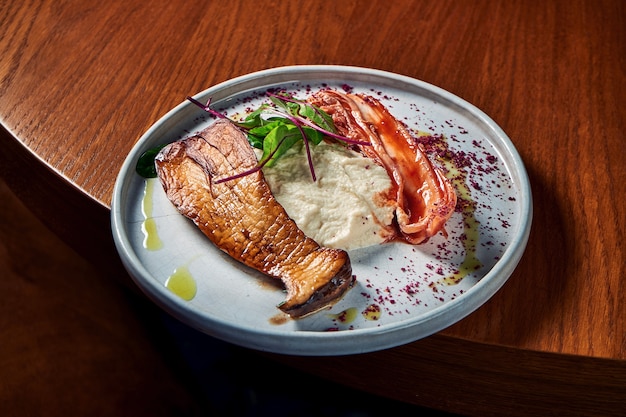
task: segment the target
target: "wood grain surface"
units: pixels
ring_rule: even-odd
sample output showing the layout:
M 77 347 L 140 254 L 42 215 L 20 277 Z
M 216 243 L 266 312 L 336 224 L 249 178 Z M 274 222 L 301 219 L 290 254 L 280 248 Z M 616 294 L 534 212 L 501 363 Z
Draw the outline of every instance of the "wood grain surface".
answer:
M 326 1 L 286 2 L 156 0 L 152 2 L 0 0 L 0 175 L 44 222 L 94 264 L 129 286 L 111 242 L 108 214 L 114 181 L 128 151 L 150 126 L 185 97 L 236 76 L 272 67 L 302 64 L 336 64 L 375 68 L 410 76 L 444 88 L 482 109 L 504 129 L 518 150 L 529 173 L 534 201 L 533 225 L 526 253 L 506 285 L 486 304 L 461 322 L 428 339 L 386 351 L 346 358 L 279 358 L 294 366 L 355 387 L 405 401 L 470 415 L 527 415 L 527 409 L 540 414 L 622 415 L 626 398 L 626 331 L 625 327 L 626 207 L 620 196 L 626 180 L 624 136 L 626 129 L 626 3 L 619 0 L 535 1 Z

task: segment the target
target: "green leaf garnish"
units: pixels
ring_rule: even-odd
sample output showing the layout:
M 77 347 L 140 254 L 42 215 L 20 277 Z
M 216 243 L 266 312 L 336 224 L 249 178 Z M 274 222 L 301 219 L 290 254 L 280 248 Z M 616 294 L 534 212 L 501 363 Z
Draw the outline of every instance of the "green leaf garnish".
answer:
M 141 176 L 145 178 L 153 178 L 157 177 L 157 174 L 155 164 L 155 158 L 161 149 L 168 144 L 162 144 L 146 151 L 140 156 L 136 165 L 136 172 Z
M 269 167 L 273 166 L 279 158 L 283 155 L 296 143 L 302 139 L 300 130 L 297 126 L 284 123 L 280 123 L 265 136 L 263 143 L 263 154 L 261 161 L 267 160 L 264 164 Z

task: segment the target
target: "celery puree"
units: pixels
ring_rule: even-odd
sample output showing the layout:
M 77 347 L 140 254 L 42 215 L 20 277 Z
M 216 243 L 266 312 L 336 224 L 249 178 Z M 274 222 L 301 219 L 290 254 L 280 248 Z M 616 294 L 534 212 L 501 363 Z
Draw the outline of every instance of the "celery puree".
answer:
M 386 230 L 392 222 L 394 213 L 394 203 L 382 196 L 393 185 L 385 169 L 362 155 L 339 144 L 322 143 L 311 147 L 313 164 L 317 178 L 315 183 L 312 179 L 305 151 L 302 144 L 296 144 L 272 167 L 266 167 L 262 170 L 276 199 L 305 234 L 321 245 L 329 247 L 350 250 L 383 243 L 387 235 Z

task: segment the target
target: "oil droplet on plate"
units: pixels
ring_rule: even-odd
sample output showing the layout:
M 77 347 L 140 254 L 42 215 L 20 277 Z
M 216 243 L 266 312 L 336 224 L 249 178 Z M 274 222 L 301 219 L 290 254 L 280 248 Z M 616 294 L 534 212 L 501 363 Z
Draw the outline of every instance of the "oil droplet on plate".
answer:
M 175 294 L 187 301 L 189 301 L 195 297 L 197 290 L 196 282 L 187 267 L 183 266 L 175 269 L 172 275 L 169 276 L 165 283 L 166 287 Z
M 336 320 L 342 323 L 350 323 L 354 321 L 357 315 L 357 309 L 353 307 L 345 310 L 339 313 L 335 314 L 329 314 L 328 316 L 334 320 Z
M 373 321 L 379 320 L 381 316 L 381 311 L 380 306 L 376 305 L 377 304 L 372 304 L 367 307 L 361 314 L 366 320 Z

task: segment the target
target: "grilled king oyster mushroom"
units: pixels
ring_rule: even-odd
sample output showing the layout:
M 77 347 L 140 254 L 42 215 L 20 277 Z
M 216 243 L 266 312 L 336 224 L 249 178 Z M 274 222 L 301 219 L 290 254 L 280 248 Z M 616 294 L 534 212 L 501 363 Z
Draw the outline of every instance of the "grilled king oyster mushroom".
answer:
M 278 307 L 293 318 L 300 318 L 330 306 L 340 299 L 354 283 L 350 260 L 346 251 L 321 246 L 302 232 L 274 197 L 260 170 L 251 174 L 217 183 L 217 179 L 231 177 L 257 166 L 256 156 L 244 133 L 228 120 L 220 119 L 196 135 L 171 143 L 162 149 L 155 159 L 158 176 L 168 198 L 181 214 L 192 220 L 197 226 L 216 246 L 236 260 L 267 275 L 281 280 L 286 290 L 286 298 Z

